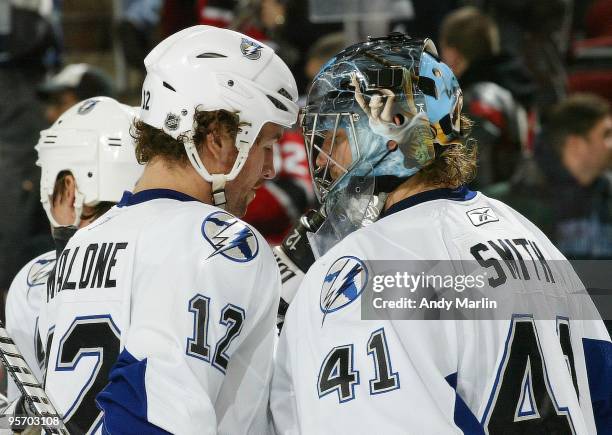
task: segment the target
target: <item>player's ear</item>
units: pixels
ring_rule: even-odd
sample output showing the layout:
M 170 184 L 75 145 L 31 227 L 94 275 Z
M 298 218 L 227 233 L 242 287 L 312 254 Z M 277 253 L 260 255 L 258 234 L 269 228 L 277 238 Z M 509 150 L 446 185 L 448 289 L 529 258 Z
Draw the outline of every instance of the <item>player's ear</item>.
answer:
M 221 170 L 225 173 L 231 169 L 236 158 L 237 154 L 234 144 L 231 139 L 222 135 L 209 132 L 204 139 L 203 147 L 204 155 L 208 155 L 212 157 L 212 162 L 208 159 L 204 159 L 205 162 L 210 161 L 210 163 L 213 168 L 207 168 L 210 172 L 217 173 Z
M 56 182 L 53 198 L 53 205 L 51 211 L 54 218 L 60 225 L 71 225 L 75 220 L 75 212 L 74 205 L 76 194 L 76 181 L 72 174 L 69 173 L 62 176 L 62 178 Z

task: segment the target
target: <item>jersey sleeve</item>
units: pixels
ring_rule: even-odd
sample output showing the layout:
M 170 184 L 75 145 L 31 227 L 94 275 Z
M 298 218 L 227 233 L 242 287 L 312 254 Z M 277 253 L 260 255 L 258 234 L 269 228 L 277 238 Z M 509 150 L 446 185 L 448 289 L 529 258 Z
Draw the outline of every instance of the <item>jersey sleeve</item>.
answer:
M 6 327 L 7 331 L 24 357 L 26 362 L 38 380 L 42 382 L 42 375 L 40 371 L 39 364 L 42 355 L 37 332 L 37 325 L 39 312 L 46 289 L 47 264 L 50 261 L 43 256 L 31 261 L 19 271 L 13 280 L 9 289 L 6 302 Z M 11 376 L 8 377 L 7 398 L 11 401 L 17 398 L 20 394 Z
M 122 341 L 125 345 L 118 362 L 111 371 L 109 384 L 97 397 L 98 406 L 104 411 L 104 425 L 110 433 L 179 433 L 183 434 L 222 433 L 264 433 L 268 423 L 266 415 L 269 392 L 268 386 L 271 376 L 276 314 L 280 290 L 280 278 L 271 252 L 258 234 L 259 253 L 248 262 L 234 261 L 228 256 L 178 249 L 181 245 L 175 245 L 156 258 L 144 259 L 145 269 L 135 270 L 129 327 L 122 334 Z

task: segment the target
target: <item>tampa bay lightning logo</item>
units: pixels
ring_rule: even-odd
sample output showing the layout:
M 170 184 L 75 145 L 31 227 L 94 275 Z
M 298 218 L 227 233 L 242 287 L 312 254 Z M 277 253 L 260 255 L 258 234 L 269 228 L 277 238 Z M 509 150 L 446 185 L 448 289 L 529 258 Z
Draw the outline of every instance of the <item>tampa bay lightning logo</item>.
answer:
M 251 60 L 258 60 L 261 56 L 261 51 L 263 46 L 257 43 L 246 38 L 242 38 L 240 46 L 241 51 L 243 55 L 247 58 Z
M 46 284 L 47 278 L 50 273 L 53 269 L 55 265 L 55 253 L 44 254 L 45 255 L 37 259 L 32 265 L 29 270 L 26 278 L 28 287 L 32 287 Z
M 368 282 L 368 271 L 363 261 L 358 258 L 351 256 L 343 256 L 336 260 L 329 269 L 324 279 L 320 297 L 320 306 L 321 310 L 324 314 L 324 319 L 327 314 L 338 310 L 346 306 L 358 298 Z
M 248 262 L 257 256 L 258 252 L 258 243 L 257 238 L 251 229 L 237 218 L 226 212 L 219 211 L 211 214 L 202 223 L 201 230 L 204 237 L 212 246 L 215 250 L 207 257 L 210 258 L 219 254 L 233 261 L 240 262 Z
M 95 106 L 101 100 L 91 99 L 90 99 L 84 102 L 83 102 L 81 106 L 77 109 L 77 113 L 80 115 L 84 115 L 92 111 Z

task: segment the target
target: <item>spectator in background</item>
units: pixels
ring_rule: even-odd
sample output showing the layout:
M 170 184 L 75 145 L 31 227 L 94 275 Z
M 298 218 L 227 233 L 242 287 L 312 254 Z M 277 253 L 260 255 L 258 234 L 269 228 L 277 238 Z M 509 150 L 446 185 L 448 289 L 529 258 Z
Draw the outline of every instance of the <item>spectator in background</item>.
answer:
M 311 83 L 322 67 L 334 56 L 347 46 L 346 38 L 343 32 L 333 32 L 318 39 L 307 53 L 305 64 L 305 74 L 309 83 Z
M 535 101 L 540 113 L 545 114 L 550 107 L 563 99 L 566 95 L 566 77 L 565 60 L 569 44 L 572 8 L 574 1 L 584 0 L 471 0 L 471 3 L 481 6 L 481 9 L 491 15 L 498 24 L 501 36 L 500 40 L 503 50 L 523 60 L 537 84 L 537 88 L 534 94 Z
M 487 193 L 502 200 L 522 213 L 544 231 L 566 257 L 570 259 L 612 259 L 612 187 L 610 173 L 612 166 L 612 115 L 609 103 L 600 97 L 590 94 L 575 94 L 553 108 L 544 127 L 541 139 L 536 146 L 535 154 L 541 174 L 537 183 L 530 179 L 519 179 L 492 187 Z
M 165 3 L 172 3 L 172 6 L 176 6 L 175 1 L 151 0 L 121 0 L 121 14 L 117 28 L 117 34 L 122 48 L 126 63 L 131 67 L 144 71 L 143 60 L 150 50 L 155 45 L 156 41 L 154 40 L 155 30 L 160 20 L 161 10 Z
M 45 74 L 44 60 L 49 51 L 54 49 L 56 42 L 52 26 L 48 20 L 39 10 L 39 2 L 0 1 L 0 175 L 1 179 L 0 204 L 3 208 L 0 218 L 0 295 L 9 288 L 11 280 L 31 254 L 21 255 L 21 251 L 33 243 L 32 236 L 36 234 L 44 234 L 45 240 L 41 252 L 53 246 L 46 223 L 42 228 L 35 217 L 37 213 L 43 216 L 39 201 L 38 188 L 40 174 L 35 165 L 36 153 L 34 149 L 40 130 L 46 126 L 42 107 L 35 94 L 36 87 Z M 3 305 L 0 309 L 0 317 L 4 317 Z M 0 297 L 0 304 L 5 299 Z
M 57 120 L 61 114 L 78 102 L 96 96 L 104 96 L 113 97 L 114 93 L 112 81 L 105 73 L 98 69 L 87 64 L 69 64 L 57 74 L 38 87 L 38 94 L 45 104 L 45 115 L 50 125 Z
M 598 0 L 592 2 L 587 9 L 588 3 L 581 6 L 587 8 L 584 14 L 584 29 L 583 33 L 586 38 L 576 40 L 572 46 L 572 55 L 568 70 L 568 89 L 570 93 L 584 92 L 593 93 L 606 98 L 612 105 L 612 0 Z
M 479 151 L 479 169 L 475 184 L 479 188 L 509 179 L 515 171 L 527 146 L 529 135 L 527 111 L 532 108 L 532 97 L 535 87 L 527 71 L 517 58 L 501 53 L 498 29 L 494 21 L 474 7 L 463 7 L 449 14 L 442 23 L 440 35 L 441 58 L 452 69 L 459 81 L 464 93 L 464 111 L 476 122 L 471 134 L 478 141 Z

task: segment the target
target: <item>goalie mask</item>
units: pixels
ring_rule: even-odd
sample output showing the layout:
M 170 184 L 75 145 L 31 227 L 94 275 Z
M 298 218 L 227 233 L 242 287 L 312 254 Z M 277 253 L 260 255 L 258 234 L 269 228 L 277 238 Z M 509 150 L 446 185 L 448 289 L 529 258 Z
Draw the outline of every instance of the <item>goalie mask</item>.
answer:
M 394 33 L 387 37 L 374 38 L 347 48 L 328 61 L 314 79 L 308 95 L 307 104 L 301 115 L 301 124 L 305 138 L 311 174 L 318 199 L 323 203 L 327 216 L 331 218 L 321 230 L 333 233 L 335 239 L 340 239 L 364 224 L 376 220 L 384 204 L 385 194 L 392 191 L 408 178 L 431 163 L 443 147 L 460 142 L 460 117 L 462 105 L 462 94 L 457 80 L 449 67 L 438 59 L 435 46 L 431 40 L 412 39 L 402 34 Z M 321 253 L 334 243 L 327 241 Z

